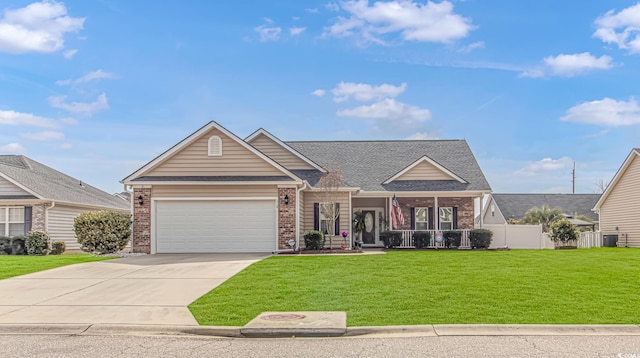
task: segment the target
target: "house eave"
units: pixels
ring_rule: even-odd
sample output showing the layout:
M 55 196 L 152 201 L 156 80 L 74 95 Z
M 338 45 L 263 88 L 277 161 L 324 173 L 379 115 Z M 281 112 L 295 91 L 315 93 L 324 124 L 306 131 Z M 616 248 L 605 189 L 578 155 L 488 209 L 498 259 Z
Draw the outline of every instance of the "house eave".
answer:
M 486 191 L 401 191 L 403 192 L 398 191 L 394 192 L 390 191 L 365 191 L 361 190 L 353 197 L 393 197 L 394 195 L 397 197 L 404 197 L 427 196 L 450 197 L 480 197 L 491 192 Z
M 600 209 L 622 176 L 626 171 L 630 165 L 635 155 L 640 157 L 640 153 L 635 147 L 627 157 L 619 169 L 614 176 L 611 182 L 607 187 L 599 199 L 594 206 L 592 211 L 600 213 L 599 212 Z
M 290 185 L 288 186 L 302 185 L 304 181 L 124 181 L 123 184 L 128 185 L 134 187 L 138 186 L 159 185 L 213 185 L 217 186 L 224 185 Z

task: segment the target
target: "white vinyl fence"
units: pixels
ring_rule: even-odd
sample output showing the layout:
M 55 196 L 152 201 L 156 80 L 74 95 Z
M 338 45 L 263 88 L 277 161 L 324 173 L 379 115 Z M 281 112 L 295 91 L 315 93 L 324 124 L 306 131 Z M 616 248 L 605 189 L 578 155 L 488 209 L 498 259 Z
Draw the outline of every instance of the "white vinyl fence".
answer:
M 491 230 L 494 234 L 491 248 L 497 248 L 506 247 L 514 249 L 553 249 L 555 246 L 548 233 L 542 233 L 542 225 L 521 225 L 499 224 L 484 224 L 483 228 Z M 602 247 L 603 243 L 601 232 L 581 232 L 577 244 L 578 248 Z

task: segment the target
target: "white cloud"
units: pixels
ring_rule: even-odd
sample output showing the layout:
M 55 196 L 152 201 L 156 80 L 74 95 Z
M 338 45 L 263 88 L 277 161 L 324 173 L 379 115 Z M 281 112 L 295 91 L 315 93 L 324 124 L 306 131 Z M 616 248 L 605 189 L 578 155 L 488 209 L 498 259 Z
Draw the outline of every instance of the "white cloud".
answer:
M 558 159 L 544 158 L 536 162 L 531 163 L 515 172 L 516 175 L 525 176 L 531 176 L 538 175 L 544 173 L 567 169 L 571 167 L 573 163 L 572 159 L 568 157 L 562 157 Z
M 5 154 L 21 155 L 26 154 L 26 150 L 23 146 L 18 143 L 9 143 L 0 147 L 0 154 Z
M 640 106 L 634 98 L 630 98 L 629 101 L 619 101 L 609 98 L 582 103 L 571 108 L 567 112 L 565 116 L 560 119 L 563 121 L 612 127 L 636 125 L 640 125 Z
M 72 125 L 77 125 L 78 123 L 78 121 L 74 118 L 68 117 L 66 118 L 62 118 L 60 121 L 65 124 Z
M 65 102 L 66 96 L 52 96 L 48 98 L 50 105 L 55 108 L 59 108 L 74 113 L 89 115 L 101 110 L 108 109 L 109 107 L 106 94 L 102 93 L 94 102 L 75 102 L 67 103 Z
M 458 49 L 458 52 L 465 53 L 469 53 L 474 50 L 476 49 L 483 48 L 485 47 L 485 43 L 482 41 L 478 41 L 462 47 Z
M 83 28 L 84 18 L 74 18 L 67 15 L 67 9 L 63 3 L 45 0 L 40 2 L 36 2 L 19 9 L 4 11 L 4 17 L 0 19 L 0 51 L 17 54 L 33 52 L 50 53 L 64 49 L 64 37 L 66 33 L 77 32 Z
M 329 3 L 325 4 L 325 8 L 330 11 L 337 12 L 340 10 L 340 6 L 337 3 L 333 2 L 334 3 Z
M 55 83 L 60 86 L 72 84 L 76 84 L 83 83 L 95 80 L 104 79 L 111 79 L 115 77 L 115 74 L 103 71 L 100 69 L 96 71 L 90 72 L 79 78 L 75 79 L 59 80 Z
M 305 9 L 306 12 L 311 13 L 318 13 L 319 11 L 319 9 L 317 8 L 309 8 Z
M 471 20 L 453 12 L 453 5 L 450 1 L 435 2 L 429 1 L 425 4 L 411 0 L 377 1 L 370 6 L 368 0 L 351 0 L 329 5 L 334 9 L 341 9 L 348 13 L 348 17 L 340 16 L 336 22 L 325 29 L 324 36 L 341 38 L 355 36 L 360 43 L 385 43 L 384 37 L 388 35 L 398 33 L 403 40 L 410 41 L 448 43 L 467 36 L 475 27 L 471 24 Z
M 606 55 L 600 56 L 599 58 L 592 55 L 588 52 L 576 54 L 561 54 L 555 57 L 551 56 L 544 58 L 544 66 L 525 71 L 520 75 L 523 77 L 529 77 L 536 78 L 550 75 L 570 77 L 590 71 L 597 70 L 605 70 L 613 67 L 612 58 Z
M 378 124 L 376 129 L 387 129 L 395 131 L 402 131 L 417 128 L 424 122 L 431 119 L 431 112 L 427 109 L 423 109 L 416 106 L 412 106 L 401 102 L 398 102 L 391 98 L 387 98 L 369 105 L 365 105 L 349 109 L 339 110 L 336 114 L 341 117 L 345 117 L 369 119 L 376 119 Z
M 71 49 L 63 52 L 63 57 L 66 59 L 72 59 L 73 57 L 78 51 L 77 49 Z
M 290 35 L 294 36 L 299 35 L 306 30 L 306 27 L 293 27 L 289 29 L 289 31 Z
M 64 143 L 60 145 L 60 148 L 63 149 L 70 149 L 72 148 L 72 144 L 70 143 Z
M 254 30 L 259 34 L 261 43 L 262 42 L 275 41 L 279 40 L 282 29 L 280 27 L 272 26 L 262 25 L 255 28 Z M 270 24 L 273 22 L 269 19 L 264 20 L 270 20 L 266 23 Z
M 593 36 L 607 43 L 615 43 L 619 48 L 624 49 L 632 53 L 640 53 L 640 2 L 624 9 L 617 13 L 613 10 L 609 11 L 595 20 L 595 25 L 598 27 Z
M 377 86 L 373 86 L 369 84 L 346 82 L 340 82 L 332 91 L 335 102 L 343 102 L 351 98 L 352 98 L 358 101 L 362 101 L 379 100 L 379 99 L 396 97 L 405 91 L 407 87 L 407 83 L 403 83 L 399 86 L 396 86 L 388 84 L 384 84 Z
M 38 116 L 28 113 L 24 113 L 12 111 L 8 111 L 0 110 L 0 125 L 7 125 L 28 126 L 48 128 L 56 128 L 60 125 L 54 120 L 49 118 Z
M 435 136 L 427 132 L 417 132 L 411 135 L 406 138 L 408 140 L 421 140 L 438 139 L 438 136 Z
M 64 135 L 62 132 L 56 131 L 41 131 L 43 132 L 29 133 L 25 133 L 21 134 L 21 137 L 32 140 L 37 141 L 60 140 L 64 140 Z
M 311 94 L 315 96 L 320 97 L 324 96 L 326 93 L 326 91 L 322 89 L 315 89 Z

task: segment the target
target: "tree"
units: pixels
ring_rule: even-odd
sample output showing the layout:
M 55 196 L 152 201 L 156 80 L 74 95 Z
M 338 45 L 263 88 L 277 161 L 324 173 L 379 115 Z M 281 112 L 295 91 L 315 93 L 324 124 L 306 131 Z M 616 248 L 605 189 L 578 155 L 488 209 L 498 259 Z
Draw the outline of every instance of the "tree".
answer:
M 550 209 L 546 204 L 541 207 L 534 207 L 528 210 L 525 214 L 521 221 L 526 224 L 543 224 L 543 232 L 548 232 L 550 225 L 555 222 L 563 218 L 563 213 L 561 209 L 557 208 Z
M 598 178 L 594 185 L 598 188 L 598 192 L 600 193 L 604 193 L 610 183 L 606 183 L 603 178 Z
M 341 197 L 342 196 L 339 190 L 343 185 L 344 179 L 340 168 L 336 167 L 327 169 L 327 173 L 322 176 L 319 181 L 318 184 L 321 190 L 320 197 L 321 202 L 319 206 L 319 209 L 322 215 L 328 224 L 326 226 L 326 230 L 329 237 L 329 248 L 332 248 L 332 243 L 333 237 L 337 234 L 335 231 L 335 223 L 338 219 L 340 214 L 340 208 L 338 204 Z M 322 230 L 325 228 L 319 228 Z

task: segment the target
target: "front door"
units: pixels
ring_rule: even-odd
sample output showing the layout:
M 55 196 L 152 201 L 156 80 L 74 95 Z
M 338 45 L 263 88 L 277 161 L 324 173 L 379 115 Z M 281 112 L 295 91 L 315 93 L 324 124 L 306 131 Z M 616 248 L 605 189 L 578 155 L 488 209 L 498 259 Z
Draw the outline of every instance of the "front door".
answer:
M 365 226 L 364 224 L 364 229 L 362 233 L 362 238 L 363 244 L 367 245 L 371 245 L 376 244 L 376 224 L 375 220 L 376 216 L 376 211 L 372 210 L 363 210 L 364 218 Z

